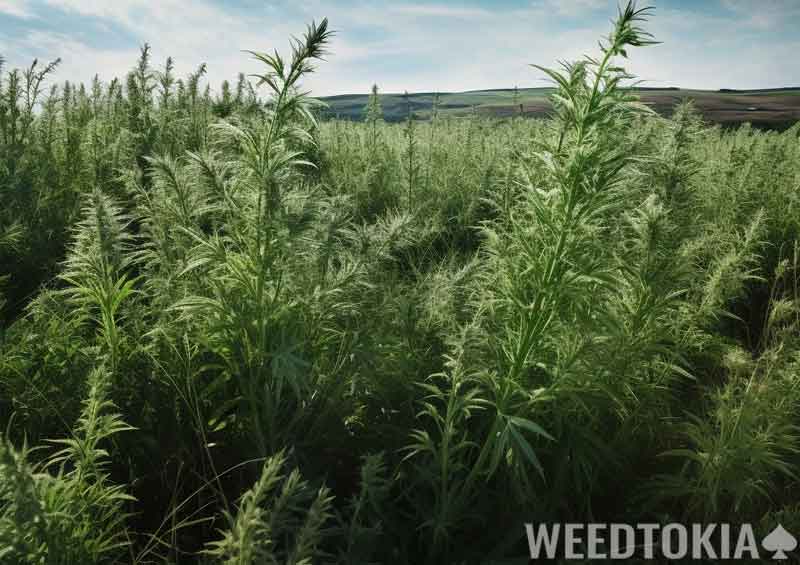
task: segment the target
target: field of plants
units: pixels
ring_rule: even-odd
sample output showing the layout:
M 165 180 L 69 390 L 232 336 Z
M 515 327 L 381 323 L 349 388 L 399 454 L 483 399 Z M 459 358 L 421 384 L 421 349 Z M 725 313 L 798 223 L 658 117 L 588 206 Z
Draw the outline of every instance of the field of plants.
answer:
M 264 73 L 212 90 L 203 86 L 204 66 L 185 79 L 150 59 L 147 46 L 126 80 L 87 85 L 55 84 L 56 63 L 3 72 L 0 97 L 0 564 L 182 563 L 433 564 L 527 561 L 524 522 L 748 522 L 767 533 L 779 522 L 797 535 L 800 525 L 800 124 L 781 132 L 710 127 L 687 104 L 665 119 L 637 102 L 621 64 L 651 43 L 643 11 L 629 5 L 621 11 L 598 59 L 588 58 L 548 72 L 555 84 L 553 116 L 546 120 L 437 116 L 427 121 L 384 122 L 378 93 L 369 98 L 362 123 L 317 120 L 319 104 L 299 86 L 326 54 L 330 36 L 327 20 L 311 26 L 286 57 L 256 53 Z

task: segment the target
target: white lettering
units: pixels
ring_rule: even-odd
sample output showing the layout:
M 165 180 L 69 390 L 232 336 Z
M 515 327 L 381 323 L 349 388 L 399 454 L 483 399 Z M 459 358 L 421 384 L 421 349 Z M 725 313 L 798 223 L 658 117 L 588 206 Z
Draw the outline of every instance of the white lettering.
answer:
M 610 542 L 611 546 L 610 559 L 628 559 L 633 557 L 636 548 L 635 543 L 635 531 L 632 526 L 625 524 L 611 524 L 610 531 Z M 625 541 L 622 541 L 620 535 L 624 532 Z
M 588 559 L 607 559 L 607 553 L 600 553 L 600 547 L 604 545 L 605 540 L 600 534 L 606 530 L 606 524 L 590 524 L 587 529 L 588 555 Z
M 532 524 L 526 523 L 525 527 L 530 553 L 531 559 L 538 559 L 540 555 L 542 544 L 544 544 L 545 554 L 548 559 L 555 559 L 556 553 L 557 542 L 560 530 L 560 524 L 553 525 L 552 532 L 548 530 L 547 524 L 539 524 L 536 532 L 534 535 L 534 529 Z
M 580 546 L 583 538 L 579 537 L 584 527 L 583 524 L 565 524 L 565 559 L 584 559 L 584 554 L 577 551 L 575 546 Z
M 711 536 L 712 536 L 716 526 L 713 524 L 703 529 L 702 524 L 692 524 L 693 540 L 694 540 L 692 554 L 692 559 L 700 559 L 704 557 L 710 559 L 717 559 L 716 552 L 715 552 L 711 544 Z
M 758 547 L 755 540 L 754 533 L 751 526 L 745 523 L 740 529 L 736 547 L 734 554 L 734 559 L 742 559 L 743 554 L 747 552 L 751 559 L 759 559 Z
M 653 559 L 654 555 L 653 549 L 655 545 L 655 533 L 659 528 L 659 524 L 638 524 L 637 527 L 644 532 L 644 559 Z
M 686 528 L 681 524 L 668 524 L 662 529 L 661 536 L 662 555 L 668 559 L 681 559 L 688 553 L 688 537 Z M 677 544 L 673 543 L 676 536 L 673 533 L 677 534 Z

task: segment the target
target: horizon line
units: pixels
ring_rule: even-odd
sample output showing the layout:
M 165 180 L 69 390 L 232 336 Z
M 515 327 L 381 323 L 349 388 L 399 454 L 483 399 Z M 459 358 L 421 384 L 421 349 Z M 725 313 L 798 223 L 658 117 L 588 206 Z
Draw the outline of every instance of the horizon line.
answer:
M 679 91 L 690 91 L 716 93 L 722 92 L 739 93 L 744 93 L 800 90 L 800 84 L 780 87 L 742 88 L 734 88 L 722 87 L 715 89 L 672 86 L 631 86 L 622 88 L 633 90 L 656 91 L 662 90 Z M 406 91 L 402 92 L 398 91 L 379 92 L 379 96 L 398 96 L 402 97 L 406 95 L 413 96 L 463 94 L 487 92 L 513 92 L 516 88 L 521 92 L 535 90 L 556 90 L 556 86 L 545 86 L 543 87 L 514 87 L 459 90 L 438 90 Z M 347 92 L 317 96 L 312 93 L 314 98 L 331 98 L 353 96 L 363 96 L 371 94 L 369 90 L 362 92 Z

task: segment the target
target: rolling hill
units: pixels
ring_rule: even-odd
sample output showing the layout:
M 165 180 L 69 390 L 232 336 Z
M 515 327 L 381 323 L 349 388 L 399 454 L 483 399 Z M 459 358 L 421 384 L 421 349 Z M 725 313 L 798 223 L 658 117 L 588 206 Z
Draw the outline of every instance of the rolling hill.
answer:
M 669 115 L 677 104 L 688 99 L 692 100 L 707 121 L 729 125 L 750 122 L 756 127 L 770 129 L 785 129 L 800 119 L 800 87 L 792 88 L 737 91 L 728 89 L 715 91 L 672 88 L 636 88 L 642 101 L 661 114 Z M 443 115 L 464 116 L 474 113 L 504 117 L 521 114 L 528 117 L 545 117 L 551 109 L 548 97 L 552 88 L 527 88 L 516 91 L 512 89 L 497 89 L 439 94 L 439 110 Z M 391 93 L 379 95 L 386 121 L 398 121 L 407 118 L 409 105 L 416 119 L 426 119 L 430 116 L 435 94 L 431 92 L 409 93 L 407 102 L 403 94 Z M 356 120 L 361 120 L 368 94 L 346 94 L 321 98 L 329 106 L 323 113 L 323 117 Z

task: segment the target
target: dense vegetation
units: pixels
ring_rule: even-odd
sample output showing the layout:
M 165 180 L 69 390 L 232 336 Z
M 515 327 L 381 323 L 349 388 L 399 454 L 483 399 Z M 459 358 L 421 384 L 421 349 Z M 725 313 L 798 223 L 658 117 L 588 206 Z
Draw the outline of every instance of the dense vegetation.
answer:
M 244 77 L 214 94 L 200 86 L 205 67 L 183 80 L 174 77 L 171 61 L 154 71 L 147 47 L 125 83 L 44 86 L 57 65 L 7 72 L 0 87 L 0 266 L 4 301 L 0 337 L 0 563 L 458 563 L 526 556 L 524 521 L 746 521 L 800 531 L 800 377 L 800 270 L 800 125 L 781 133 L 707 126 L 685 105 L 667 120 L 637 104 L 619 62 L 651 39 L 640 27 L 646 13 L 627 6 L 603 46 L 602 60 L 586 59 L 549 72 L 557 86 L 551 120 L 447 118 L 387 125 L 375 94 L 361 123 L 315 122 L 319 105 L 298 87 L 327 49 L 328 22 L 310 28 L 288 58 L 257 53 L 266 71 L 253 85 Z

